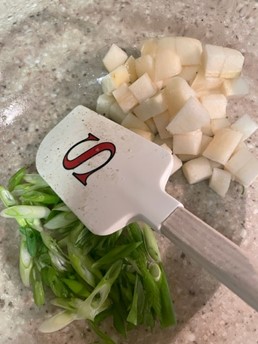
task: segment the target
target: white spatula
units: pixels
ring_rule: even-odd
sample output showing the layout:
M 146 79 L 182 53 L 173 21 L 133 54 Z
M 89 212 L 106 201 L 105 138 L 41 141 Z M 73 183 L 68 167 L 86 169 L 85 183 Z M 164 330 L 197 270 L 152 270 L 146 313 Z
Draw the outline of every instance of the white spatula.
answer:
M 185 252 L 191 256 L 220 281 L 238 295 L 256 310 L 258 310 L 258 272 L 257 267 L 236 245 L 185 209 L 178 201 L 165 192 L 165 187 L 171 172 L 173 163 L 170 155 L 166 150 L 96 113 L 82 106 L 78 106 L 50 131 L 41 144 L 36 157 L 36 165 L 39 173 L 86 226 L 94 233 L 100 235 L 110 234 L 120 229 L 129 223 L 138 220 L 144 221 L 150 224 L 152 228 L 162 233 Z

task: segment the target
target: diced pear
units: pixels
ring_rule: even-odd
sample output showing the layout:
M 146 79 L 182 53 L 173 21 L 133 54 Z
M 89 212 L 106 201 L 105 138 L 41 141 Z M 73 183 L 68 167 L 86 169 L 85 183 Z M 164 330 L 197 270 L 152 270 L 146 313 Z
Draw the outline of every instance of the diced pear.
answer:
M 234 151 L 233 154 L 238 151 L 238 150 L 243 148 L 247 148 L 247 147 L 244 141 L 241 141 L 237 146 Z
M 241 168 L 235 175 L 235 180 L 239 182 L 241 184 L 246 187 L 249 187 L 255 180 L 258 176 L 258 160 L 255 156 L 251 156 L 253 157 L 248 161 L 246 165 Z
M 212 141 L 212 137 L 211 137 L 207 135 L 203 134 L 202 137 L 200 148 L 199 154 L 202 154 L 205 149 L 207 148 L 208 144 Z
M 182 167 L 182 161 L 177 157 L 178 156 L 174 154 L 172 155 L 173 159 L 173 165 L 171 175 L 175 173 L 177 171 Z
M 137 118 L 134 114 L 130 113 L 128 113 L 121 123 L 121 125 L 128 129 L 131 128 L 140 129 L 145 131 L 149 131 L 149 127 L 142 121 Z
M 182 78 L 191 84 L 195 78 L 197 74 L 199 67 L 199 65 L 194 65 L 190 66 L 183 66 L 181 71 L 180 74 L 177 75 Z
M 211 128 L 211 124 L 209 121 L 209 123 L 201 128 L 203 134 L 211 137 L 212 135 L 213 137 L 213 133 Z
M 152 81 L 147 73 L 146 73 L 139 78 L 133 83 L 129 86 L 130 91 L 134 94 L 135 97 L 138 101 L 140 103 L 148 98 L 152 97 L 156 92 L 156 88 Z
M 230 127 L 230 123 L 228 119 L 229 118 L 219 118 L 217 119 L 212 119 L 211 122 L 211 129 L 214 135 L 218 130 L 219 130 L 223 128 L 227 128 Z
M 161 139 L 159 135 L 156 135 L 153 141 L 155 141 L 153 142 L 159 145 L 161 145 L 165 143 L 167 145 L 172 149 L 173 143 L 173 142 L 172 138 L 162 139 Z
M 211 120 L 212 119 L 225 118 L 226 116 L 227 99 L 226 98 L 223 94 L 214 94 L 210 95 L 207 95 L 200 98 L 202 104 L 206 109 L 209 112 Z
M 243 147 L 234 152 L 234 153 L 225 165 L 225 169 L 229 171 L 232 175 L 236 175 L 239 170 L 247 164 L 250 159 L 252 159 L 253 156 L 246 146 L 244 147 Z
M 112 74 L 109 74 L 105 76 L 101 79 L 101 83 L 102 91 L 105 93 L 103 94 L 111 95 L 113 91 L 114 90 L 116 89 L 116 85 L 115 81 L 111 75 Z
M 235 153 L 233 155 L 230 159 L 225 166 L 225 169 L 229 171 L 235 178 L 236 182 L 237 181 L 246 187 L 250 186 L 257 177 L 258 175 L 258 160 L 252 153 L 248 151 L 248 149 L 244 147 L 244 148 L 240 149 Z
M 121 124 L 121 123 L 126 116 L 126 115 L 121 108 L 117 102 L 115 101 L 111 106 L 109 112 L 109 118 L 118 123 Z
M 163 112 L 167 109 L 167 104 L 164 97 L 163 92 L 158 93 L 152 97 L 142 102 L 137 106 L 133 109 L 134 114 L 140 119 L 143 121 L 145 121 L 152 117 L 157 115 Z
M 125 63 L 126 64 L 124 64 L 127 69 L 128 70 L 130 83 L 132 83 L 136 80 L 137 80 L 138 77 L 136 72 L 135 63 L 135 58 L 132 56 L 130 56 Z
M 194 131 L 203 127 L 210 123 L 210 119 L 209 114 L 207 111 L 197 99 L 193 97 L 190 97 L 185 104 L 172 120 L 169 123 L 166 128 L 172 135 L 177 134 L 184 133 L 190 131 Z
M 151 132 L 155 135 L 159 132 L 158 131 L 154 121 L 153 122 L 153 118 L 151 118 L 146 121 L 145 122 L 145 123 L 148 127 Z
M 204 63 L 204 68 L 205 76 L 208 77 L 219 77 L 221 74 L 225 60 L 225 55 L 224 48 L 221 46 L 206 44 L 203 51 Z
M 184 164 L 182 168 L 184 175 L 186 178 L 189 184 L 193 184 L 204 180 L 209 178 L 212 174 L 212 170 L 208 159 L 204 157 L 199 157 L 188 161 Z
M 150 55 L 143 55 L 136 59 L 135 60 L 135 67 L 137 76 L 139 77 L 146 73 L 149 75 L 152 80 L 154 80 L 154 60 L 152 56 Z
M 176 37 L 176 52 L 178 55 L 183 66 L 195 65 L 199 65 L 201 62 L 202 50 L 202 45 L 200 41 L 196 39 L 188 37 Z
M 157 43 L 157 49 L 160 50 L 169 50 L 175 53 L 176 53 L 176 37 L 162 37 L 164 38 L 160 38 Z
M 245 95 L 249 93 L 249 86 L 247 82 L 243 77 L 238 77 L 240 78 L 230 79 L 226 79 L 223 81 L 222 88 L 223 93 L 228 97 L 235 96 L 240 96 Z
M 209 77 L 205 76 L 205 74 L 203 68 L 201 67 L 195 77 L 191 84 L 191 87 L 196 91 L 194 92 L 203 93 L 207 93 L 211 90 L 219 88 L 222 84 L 224 80 L 222 78 L 216 77 Z
M 160 90 L 164 87 L 164 81 L 162 80 L 158 81 L 155 82 L 155 85 L 159 91 Z
M 174 76 L 180 73 L 182 69 L 182 68 L 179 56 L 177 54 L 170 50 L 158 50 L 156 54 L 155 61 L 155 72 L 154 77 L 155 81 L 157 81 L 169 78 Z
M 189 161 L 198 157 L 198 155 L 186 154 L 178 154 L 179 159 L 183 162 L 185 162 Z
M 213 160 L 222 164 L 225 165 L 231 156 L 237 146 L 241 140 L 242 136 L 242 134 L 241 133 L 228 128 L 225 128 L 218 130 L 212 140 L 204 151 L 203 156 L 209 159 Z
M 173 137 L 173 153 L 176 154 L 185 154 L 198 155 L 200 151 L 202 138 L 202 134 L 201 130 L 197 130 L 195 131 L 179 134 L 175 134 Z
M 157 128 L 159 135 L 162 138 L 160 139 L 164 139 L 172 137 L 172 134 L 167 131 L 166 127 L 170 121 L 171 121 L 172 117 L 168 111 L 164 111 L 164 112 L 153 117 L 153 119 Z
M 217 168 L 223 169 L 224 166 L 221 164 L 212 160 L 209 160 L 210 164 L 212 169 Z M 232 176 L 231 177 L 232 179 Z
M 187 100 L 191 97 L 195 97 L 195 92 L 183 78 L 177 77 L 173 77 L 167 81 L 166 86 L 164 90 L 168 107 L 169 112 L 171 115 L 175 115 L 185 104 Z
M 204 96 L 207 96 L 217 94 L 221 94 L 223 93 L 221 87 L 219 87 L 215 89 L 209 89 L 196 91 L 196 97 L 199 99 Z
M 209 187 L 218 194 L 222 197 L 226 197 L 225 196 L 229 188 L 231 180 L 231 174 L 227 171 L 218 168 L 214 168 L 212 172 L 212 175 L 209 182 Z
M 118 67 L 110 73 L 109 74 L 102 78 L 101 83 L 102 88 L 104 93 L 106 94 L 110 94 L 123 83 L 128 83 L 130 80 L 129 74 L 127 68 L 123 65 Z
M 150 141 L 153 141 L 154 137 L 154 134 L 149 131 L 145 131 L 140 129 L 132 128 L 130 128 L 130 130 L 139 135 Z
M 158 45 L 158 40 L 156 39 L 149 39 L 143 42 L 141 49 L 141 55 L 148 55 L 155 56 L 156 54 L 157 49 Z
M 224 47 L 225 60 L 220 74 L 220 77 L 225 78 L 234 78 L 238 77 L 241 73 L 244 62 L 244 57 L 241 52 L 235 49 L 228 48 Z
M 96 107 L 96 112 L 100 114 L 104 115 L 107 117 L 109 117 L 110 109 L 111 106 L 115 101 L 114 97 L 111 95 L 102 94 L 98 97 Z
M 112 71 L 121 65 L 126 61 L 128 57 L 125 51 L 123 50 L 115 44 L 112 44 L 110 48 L 103 59 L 103 63 L 108 72 L 110 72 Z
M 231 128 L 240 132 L 243 134 L 242 140 L 244 140 L 251 136 L 258 128 L 258 123 L 253 120 L 250 116 L 246 114 L 238 119 L 236 122 L 231 125 Z
M 117 89 L 113 91 L 113 95 L 117 102 L 121 108 L 125 113 L 129 111 L 138 104 L 138 101 L 129 89 L 128 85 L 124 83 L 125 84 L 121 84 Z

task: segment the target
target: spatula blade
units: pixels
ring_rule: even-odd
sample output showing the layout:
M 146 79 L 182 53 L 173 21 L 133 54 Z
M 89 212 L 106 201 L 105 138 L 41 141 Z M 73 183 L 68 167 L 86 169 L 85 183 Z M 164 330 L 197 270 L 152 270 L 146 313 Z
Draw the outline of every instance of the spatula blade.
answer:
M 171 154 L 154 143 L 150 142 L 129 130 L 82 106 L 78 106 L 48 133 L 39 147 L 36 158 L 36 165 L 39 173 L 68 206 L 91 231 L 99 235 L 107 235 L 122 228 L 127 224 L 136 220 L 141 220 L 147 222 L 154 228 L 158 229 L 161 223 L 180 203 L 167 194 L 164 190 L 172 169 L 172 161 Z

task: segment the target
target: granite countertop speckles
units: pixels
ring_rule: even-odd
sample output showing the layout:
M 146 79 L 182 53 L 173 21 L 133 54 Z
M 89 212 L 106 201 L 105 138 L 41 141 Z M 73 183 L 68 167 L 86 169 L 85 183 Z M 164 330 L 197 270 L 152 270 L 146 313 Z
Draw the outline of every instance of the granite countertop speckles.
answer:
M 103 72 L 100 59 L 110 43 L 115 42 L 127 50 L 133 50 L 144 38 L 172 34 L 193 36 L 206 42 L 234 47 L 241 50 L 245 56 L 244 74 L 250 85 L 250 94 L 244 98 L 231 100 L 228 113 L 232 121 L 246 112 L 258 120 L 258 72 L 258 2 L 253 0 L 232 1 L 220 0 L 197 1 L 193 0 L 177 1 L 163 0 L 136 1 L 92 0 L 55 0 L 51 1 L 43 0 L 37 2 L 30 0 L 2 0 L 0 4 L 0 98 L 0 182 L 5 183 L 9 175 L 24 164 L 33 164 L 38 145 L 48 130 L 77 105 L 82 104 L 93 109 L 100 90 L 96 80 Z M 178 316 L 178 326 L 173 329 L 161 330 L 157 328 L 152 332 L 141 329 L 130 333 L 127 339 L 118 339 L 118 343 L 215 344 L 258 344 L 258 314 L 224 287 L 220 286 L 212 277 L 167 240 L 160 236 L 159 240 Z M 24 344 L 67 343 L 72 344 L 93 343 L 95 338 L 83 322 L 77 322 L 57 333 L 46 335 L 39 333 L 37 328 L 43 318 L 55 310 L 49 305 L 39 309 L 33 305 L 31 292 L 23 287 L 19 279 L 18 264 L 18 236 L 15 223 L 0 218 L 0 343 Z M 179 171 L 173 178 L 174 187 L 168 191 L 184 203 L 189 210 L 242 246 L 247 253 L 258 259 L 257 229 L 258 217 L 258 180 L 242 196 L 240 187 L 233 183 L 226 198 L 222 199 L 209 190 L 206 182 L 190 186 L 186 184 L 182 175 Z M 258 156 L 257 132 L 248 142 L 249 148 Z

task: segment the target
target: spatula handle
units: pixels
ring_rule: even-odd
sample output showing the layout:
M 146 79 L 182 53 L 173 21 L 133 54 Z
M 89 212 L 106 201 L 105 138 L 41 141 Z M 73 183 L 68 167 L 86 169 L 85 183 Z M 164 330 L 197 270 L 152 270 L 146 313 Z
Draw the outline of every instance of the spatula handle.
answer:
M 179 247 L 187 254 L 193 258 L 222 283 L 230 289 L 258 312 L 258 270 L 247 256 L 242 251 L 239 247 L 188 211 L 184 207 L 179 207 L 162 223 L 161 232 Z

